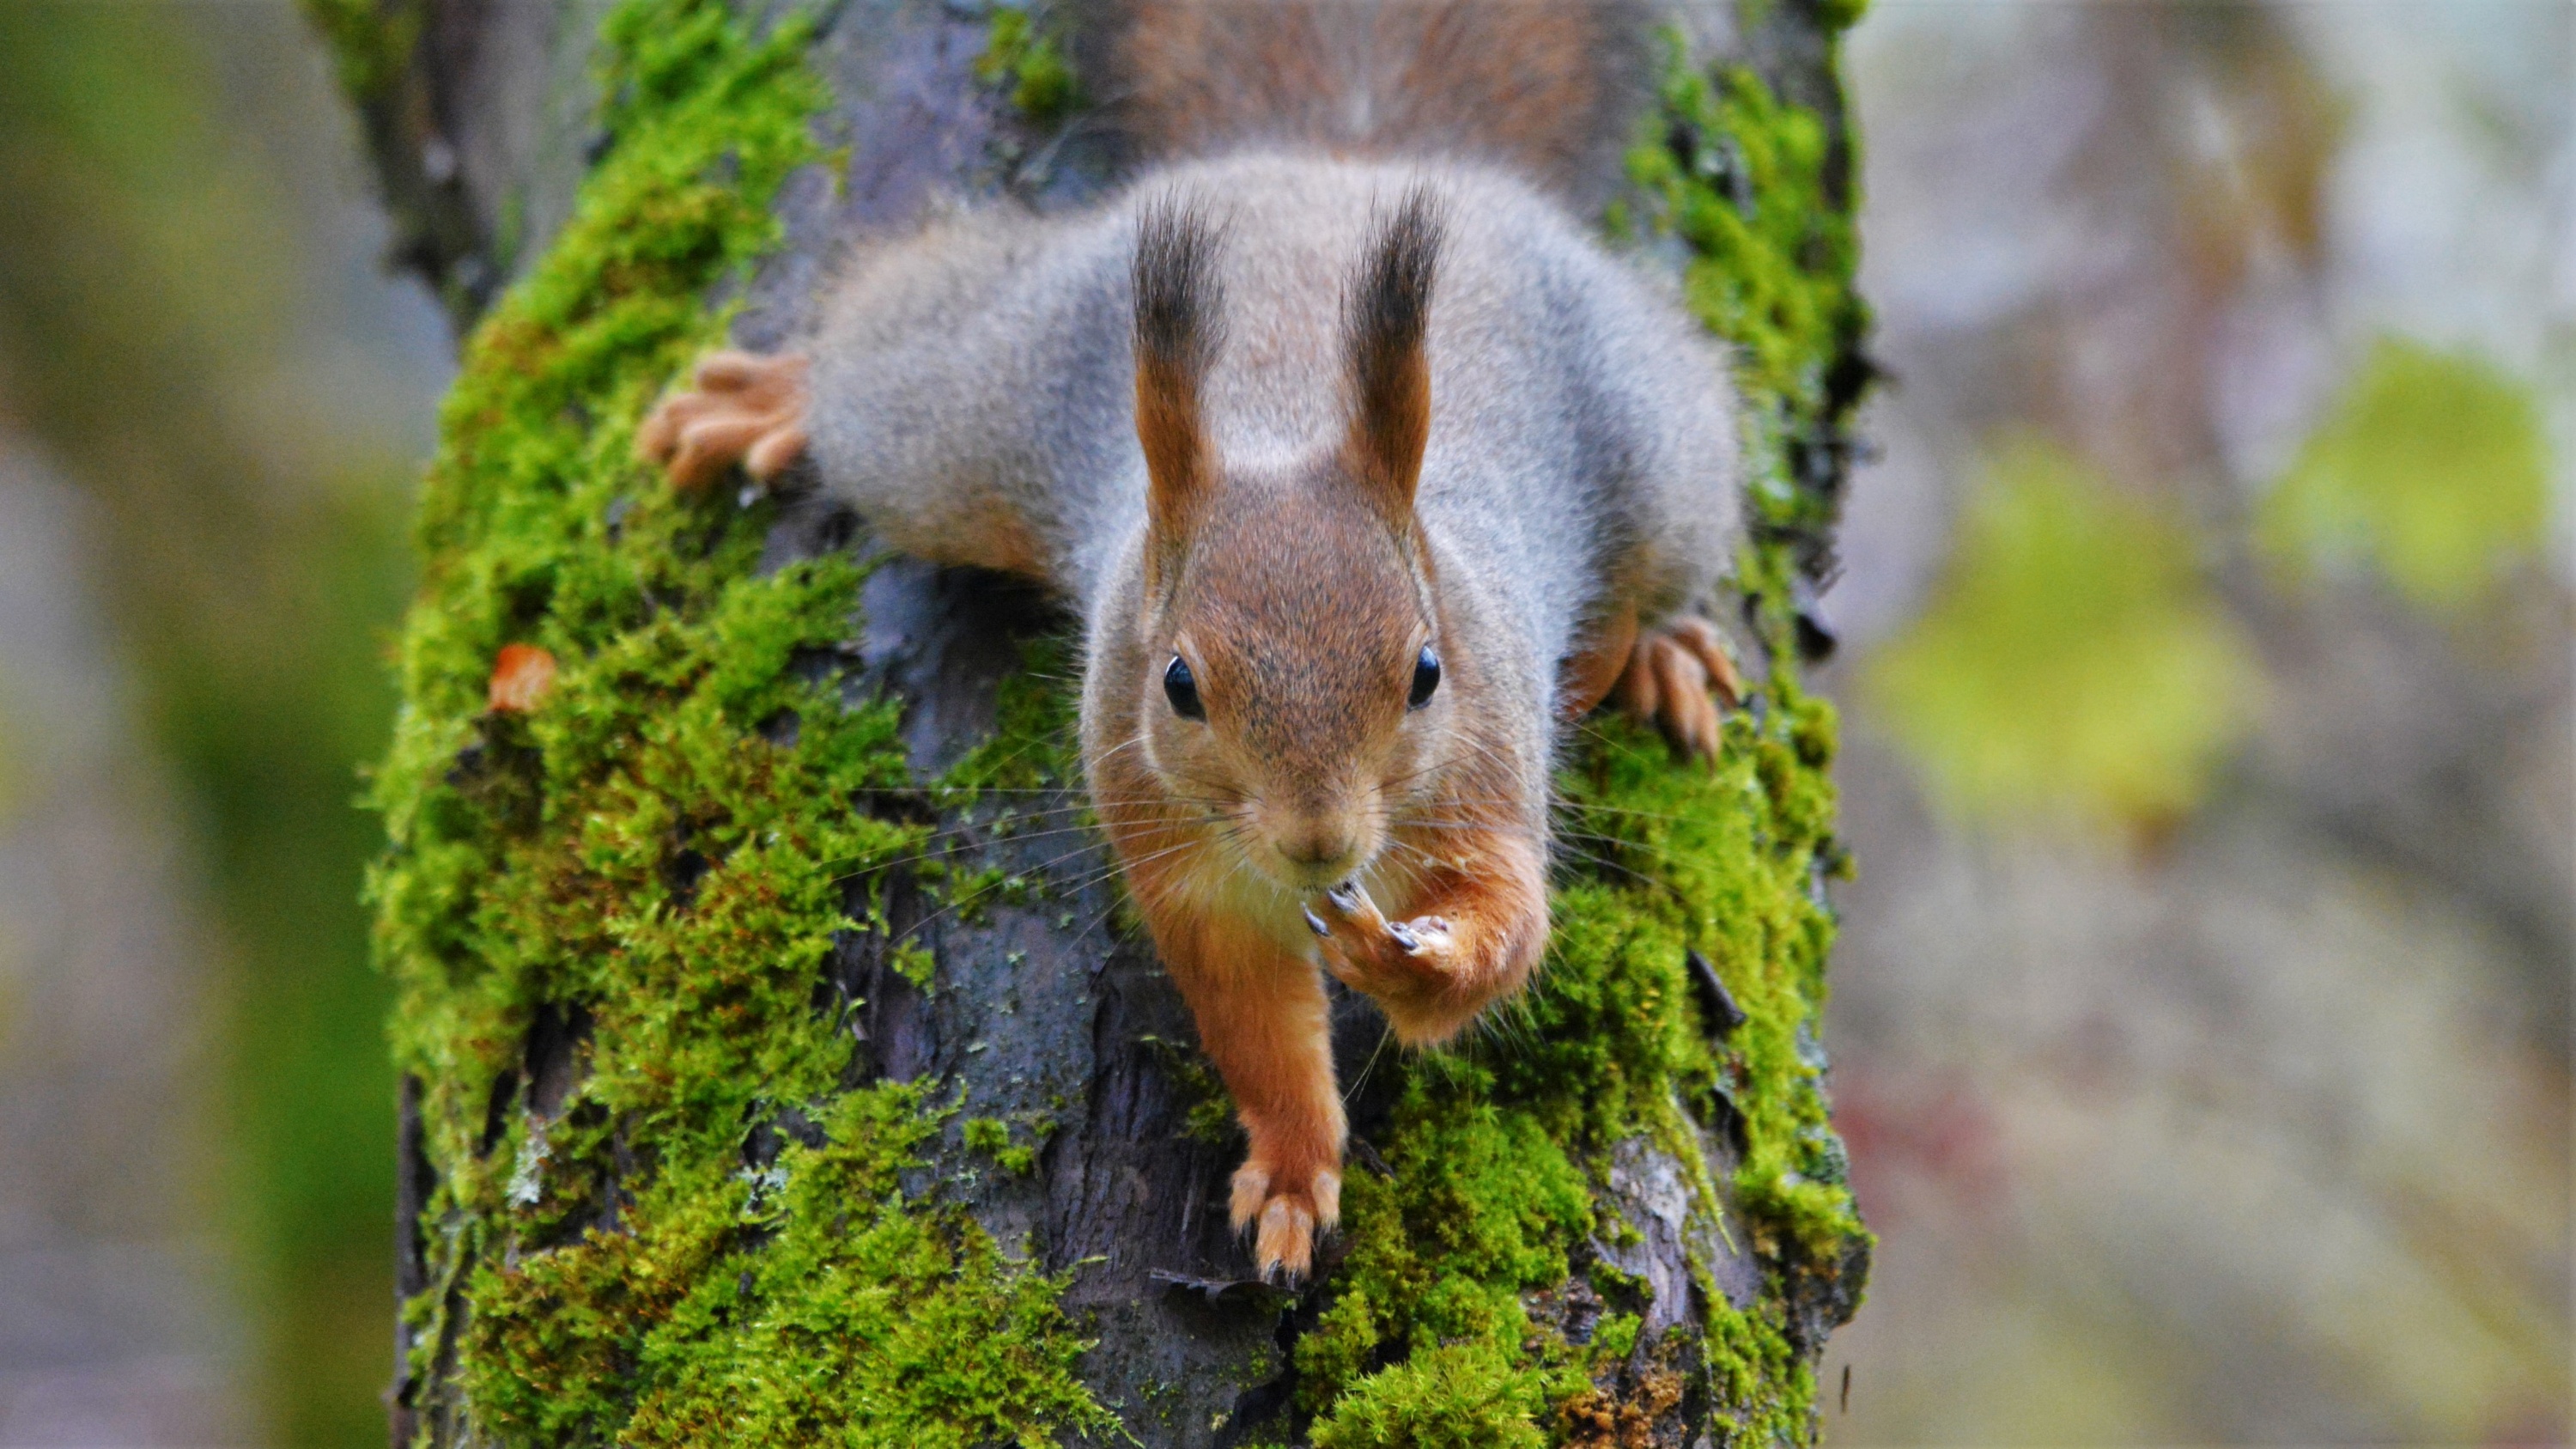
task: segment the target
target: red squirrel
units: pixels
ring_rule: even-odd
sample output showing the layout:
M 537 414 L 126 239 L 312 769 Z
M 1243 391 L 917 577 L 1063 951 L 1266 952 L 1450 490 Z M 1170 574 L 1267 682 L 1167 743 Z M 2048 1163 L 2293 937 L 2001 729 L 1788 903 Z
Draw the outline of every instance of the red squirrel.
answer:
M 1632 126 L 1643 22 L 1632 6 L 1547 0 L 1325 0 L 1257 5 L 1138 0 L 1107 26 L 1111 87 L 1140 158 L 1126 187 L 1085 211 L 1042 217 L 1000 204 L 857 245 L 802 348 L 773 356 L 717 354 L 645 422 L 638 445 L 687 488 L 738 464 L 766 479 L 800 456 L 895 549 L 1034 578 L 1081 611 L 1086 641 L 1080 739 L 1090 795 L 1134 898 L 1250 1139 L 1230 1204 L 1264 1277 L 1310 1272 L 1317 1234 L 1336 1224 L 1346 1127 L 1327 1030 L 1326 972 L 1373 999 L 1404 1044 L 1440 1044 L 1528 981 L 1547 939 L 1550 761 L 1565 725 L 1612 695 L 1685 749 L 1711 753 L 1736 680 L 1717 633 L 1697 615 L 1732 557 L 1739 509 L 1737 409 L 1724 358 L 1664 282 L 1608 253 L 1571 210 L 1584 168 L 1608 166 Z

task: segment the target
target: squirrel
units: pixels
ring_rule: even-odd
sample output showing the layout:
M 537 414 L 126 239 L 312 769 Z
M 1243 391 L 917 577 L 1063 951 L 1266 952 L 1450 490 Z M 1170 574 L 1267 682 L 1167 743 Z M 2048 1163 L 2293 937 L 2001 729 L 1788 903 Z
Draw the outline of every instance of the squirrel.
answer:
M 1721 707 L 1741 691 L 1719 634 L 1697 614 L 1730 561 L 1740 525 L 1738 411 L 1725 356 L 1663 284 L 1608 252 L 1576 217 L 1635 129 L 1649 29 L 1637 6 L 1560 0 L 1132 0 L 1093 29 L 1135 174 L 1089 209 L 1046 217 L 997 203 L 892 240 L 861 240 L 796 351 L 712 356 L 645 420 L 638 449 L 689 488 L 736 466 L 767 480 L 801 457 L 896 550 L 1034 579 L 1079 611 L 1086 643 L 1079 735 L 1088 792 L 1144 921 L 1249 1137 L 1229 1205 L 1264 1277 L 1302 1278 L 1338 1213 L 1346 1124 L 1330 1046 L 1325 972 L 1374 1000 L 1403 1044 L 1443 1043 L 1529 980 L 1548 936 L 1549 779 L 1559 734 L 1609 696 L 1688 752 L 1715 753 Z

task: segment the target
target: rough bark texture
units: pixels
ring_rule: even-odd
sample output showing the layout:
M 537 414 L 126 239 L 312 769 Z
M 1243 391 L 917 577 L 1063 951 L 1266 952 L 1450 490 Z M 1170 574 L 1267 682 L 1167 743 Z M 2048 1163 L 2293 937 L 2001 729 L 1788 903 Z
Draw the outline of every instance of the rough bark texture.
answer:
M 687 355 L 719 337 L 766 348 L 795 327 L 834 238 L 963 194 L 1072 206 L 1113 179 L 1117 144 L 1071 88 L 1082 14 L 888 0 L 743 15 L 691 0 L 314 4 L 339 50 L 411 262 L 476 332 L 424 505 L 429 582 L 405 640 L 403 729 L 377 787 L 394 842 L 374 884 L 405 1087 L 397 1443 L 806 1441 L 900 1444 L 1139 1440 L 1148 1444 L 1698 1444 L 1813 1435 L 1812 1356 L 1856 1304 L 1867 1255 L 1824 1113 L 1817 1042 L 1831 871 L 1830 712 L 1796 688 L 1795 655 L 1827 644 L 1799 605 L 1828 560 L 1845 418 L 1863 383 L 1834 37 L 1850 14 L 1786 0 L 1676 10 L 1677 59 L 1611 222 L 1688 270 L 1693 305 L 1745 349 L 1766 478 L 1745 573 L 1744 641 L 1771 665 L 1717 772 L 1681 770 L 1617 727 L 1577 749 L 1566 781 L 1576 861 L 1559 893 L 1560 947 L 1534 1006 L 1460 1052 L 1400 1059 L 1357 999 L 1336 1018 L 1356 1142 L 1350 1225 L 1303 1296 L 1248 1283 L 1221 1205 L 1239 1151 L 1176 996 L 1128 922 L 1067 770 L 1064 620 L 991 580 L 868 555 L 859 521 L 807 498 L 672 500 L 625 456 L 637 412 Z M 537 641 L 562 661 L 555 694 L 526 714 L 487 711 L 480 692 L 494 649 Z

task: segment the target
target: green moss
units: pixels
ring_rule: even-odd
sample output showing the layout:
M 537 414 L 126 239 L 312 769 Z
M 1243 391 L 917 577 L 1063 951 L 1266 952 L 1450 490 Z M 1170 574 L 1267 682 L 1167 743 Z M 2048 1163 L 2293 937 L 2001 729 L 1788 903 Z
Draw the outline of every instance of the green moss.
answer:
M 1596 1324 L 1588 1356 L 1590 1363 L 1596 1371 L 1608 1370 L 1623 1362 L 1636 1348 L 1644 1321 L 1634 1313 L 1613 1313 L 1605 1316 Z
M 936 960 L 930 951 L 912 941 L 902 941 L 889 946 L 886 957 L 887 965 L 915 987 L 927 992 L 933 989 Z
M 1362 1383 L 1313 1426 L 1314 1449 L 1544 1449 L 1549 1437 L 1538 1425 L 1555 1401 L 1548 1384 L 1525 1373 L 1510 1350 L 1483 1343 L 1434 1346 Z
M 975 1118 L 965 1122 L 961 1128 L 964 1145 L 970 1150 L 990 1155 L 1001 1170 L 1014 1175 L 1025 1175 L 1035 1169 L 1035 1151 L 1032 1147 L 1013 1143 L 1009 1123 L 994 1118 Z
M 1832 471 L 1820 456 L 1868 376 L 1857 358 L 1869 316 L 1853 285 L 1858 257 L 1857 223 L 1842 187 L 1833 131 L 1824 116 L 1783 100 L 1750 67 L 1732 66 L 1710 77 L 1687 65 L 1678 35 L 1669 37 L 1655 135 L 1629 152 L 1628 172 L 1641 197 L 1644 225 L 1687 242 L 1691 255 L 1683 274 L 1686 301 L 1702 321 L 1737 350 L 1739 382 L 1754 422 L 1752 496 L 1761 519 L 1773 532 L 1822 538 L 1835 519 L 1834 488 L 1821 480 Z
M 1081 101 L 1077 79 L 1060 43 L 1028 8 L 996 8 L 989 26 L 986 52 L 974 62 L 975 76 L 986 84 L 1004 88 L 1012 109 L 1033 125 L 1046 126 L 1066 118 Z
M 808 29 L 792 18 L 759 38 L 710 0 L 628 0 L 605 23 L 608 153 L 586 185 L 566 233 L 469 342 L 421 515 L 428 580 L 401 644 L 405 711 L 374 791 L 393 843 L 373 878 L 381 959 L 400 992 L 394 1051 L 415 1078 L 437 1190 L 422 1220 L 435 1286 L 407 1307 L 419 1375 L 451 1352 L 471 1435 L 565 1443 L 804 1442 L 824 1428 L 867 1445 L 1033 1444 L 1109 1422 L 1071 1372 L 1082 1343 L 1054 1306 L 1059 1285 L 1007 1260 L 957 1205 L 898 1188 L 937 1115 L 907 1087 L 837 1092 L 852 1042 L 813 1001 L 834 933 L 883 924 L 846 915 L 840 881 L 914 853 L 924 830 L 852 811 L 854 794 L 908 781 L 892 705 L 849 707 L 797 667 L 845 637 L 863 566 L 839 557 L 754 573 L 769 507 L 673 494 L 631 456 L 640 413 L 688 356 L 722 336 L 700 298 L 775 243 L 769 199 L 789 170 L 816 157 L 806 124 L 826 96 L 801 63 Z M 583 1024 L 577 1082 L 559 1103 L 531 1104 L 520 1053 L 541 1010 Z M 501 645 L 542 645 L 560 662 L 553 690 L 526 716 L 484 713 L 484 686 Z
M 790 1144 L 780 1158 L 781 1187 L 745 1212 L 777 1234 L 755 1252 L 738 1254 L 701 1274 L 665 1329 L 641 1345 L 641 1377 L 652 1384 L 626 1428 L 625 1442 L 640 1444 L 806 1444 L 821 1438 L 888 1449 L 964 1449 L 999 1442 L 1030 1446 L 1055 1443 L 1054 1426 L 1105 1430 L 1112 1422 L 1073 1378 L 1074 1359 L 1086 1345 L 1072 1336 L 1056 1304 L 1061 1282 L 1003 1265 L 994 1244 L 957 1205 L 903 1202 L 896 1178 L 933 1127 L 927 1104 L 914 1086 L 881 1085 L 840 1098 L 824 1126 L 829 1142 L 819 1149 Z
M 1487 1098 L 1491 1075 L 1459 1057 L 1431 1056 L 1411 1070 L 1386 1158 L 1392 1177 L 1354 1172 L 1345 1186 L 1344 1213 L 1350 1253 L 1334 1285 L 1341 1298 L 1297 1348 L 1301 1396 L 1309 1407 L 1335 1412 L 1338 1401 L 1374 1377 L 1363 1372 L 1385 1346 L 1433 1349 L 1444 1343 L 1479 1341 L 1514 1363 L 1534 1329 L 1520 1293 L 1555 1286 L 1569 1275 L 1568 1253 L 1592 1228 L 1591 1184 L 1534 1116 L 1497 1106 Z M 1560 1352 L 1535 1368 L 1540 1379 L 1571 1361 Z
M 820 1123 L 824 1146 L 788 1145 L 767 1173 L 666 1171 L 636 1208 L 652 1232 L 601 1234 L 529 1258 L 513 1269 L 479 1268 L 472 1295 L 478 1319 L 464 1363 L 468 1393 L 489 1428 L 540 1442 L 584 1442 L 618 1420 L 620 1444 L 809 1444 L 818 1436 L 888 1449 L 1053 1442 L 1047 1426 L 1106 1427 L 1109 1421 L 1071 1375 L 1083 1342 L 1071 1336 L 1054 1302 L 1060 1283 L 1004 1265 L 992 1243 L 955 1204 L 906 1202 L 897 1181 L 936 1122 L 917 1086 L 886 1084 L 840 1097 Z

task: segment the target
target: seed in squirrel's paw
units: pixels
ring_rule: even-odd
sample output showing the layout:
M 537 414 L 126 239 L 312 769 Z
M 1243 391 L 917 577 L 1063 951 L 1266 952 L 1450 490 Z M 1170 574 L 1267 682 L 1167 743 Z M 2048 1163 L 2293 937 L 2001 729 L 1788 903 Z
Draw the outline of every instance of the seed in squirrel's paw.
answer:
M 1443 917 L 1427 916 L 1401 925 L 1390 925 L 1390 933 L 1396 935 L 1398 942 L 1409 956 L 1426 957 L 1449 947 L 1449 924 Z

